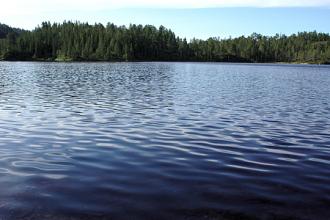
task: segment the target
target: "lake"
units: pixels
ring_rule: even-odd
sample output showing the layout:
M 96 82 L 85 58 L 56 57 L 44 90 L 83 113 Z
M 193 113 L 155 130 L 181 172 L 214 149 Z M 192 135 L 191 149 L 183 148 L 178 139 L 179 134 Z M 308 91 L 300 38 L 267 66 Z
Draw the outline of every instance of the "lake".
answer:
M 314 65 L 278 65 L 195 63 L 66 63 L 0 62 L 0 219 L 179 219 L 330 219 L 330 67 Z

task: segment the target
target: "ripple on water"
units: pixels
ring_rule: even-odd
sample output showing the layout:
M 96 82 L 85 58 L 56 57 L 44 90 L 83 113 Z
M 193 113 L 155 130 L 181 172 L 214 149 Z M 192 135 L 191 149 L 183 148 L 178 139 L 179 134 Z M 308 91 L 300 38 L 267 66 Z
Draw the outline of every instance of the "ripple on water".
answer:
M 0 218 L 9 219 L 221 219 L 329 219 L 330 189 L 330 95 L 329 67 L 319 66 L 171 63 L 14 63 L 0 62 L 0 154 L 0 188 L 6 190 L 0 190 Z

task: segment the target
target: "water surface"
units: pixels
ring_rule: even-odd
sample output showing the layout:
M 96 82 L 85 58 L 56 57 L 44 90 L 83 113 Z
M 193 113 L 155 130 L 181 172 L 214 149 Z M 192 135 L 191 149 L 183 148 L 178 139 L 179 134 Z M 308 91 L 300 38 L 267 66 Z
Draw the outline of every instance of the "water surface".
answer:
M 264 65 L 181 63 L 38 63 L 0 62 L 0 219 L 214 219 L 330 219 L 330 68 L 325 66 Z

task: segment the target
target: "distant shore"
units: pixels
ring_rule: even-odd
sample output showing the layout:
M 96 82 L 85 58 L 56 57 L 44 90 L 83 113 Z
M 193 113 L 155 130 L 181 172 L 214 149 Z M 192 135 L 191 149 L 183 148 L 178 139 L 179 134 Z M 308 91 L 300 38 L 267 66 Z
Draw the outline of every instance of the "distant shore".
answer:
M 12 28 L 7 25 L 0 24 L 0 60 L 35 61 L 78 62 L 112 61 L 116 62 L 135 61 L 133 62 L 150 61 L 199 62 L 221 62 L 244 63 L 271 63 L 310 64 L 330 64 L 330 33 L 300 32 L 288 36 L 280 34 L 269 36 L 253 33 L 251 35 L 232 38 L 211 37 L 207 39 L 188 39 L 179 37 L 170 29 L 163 26 L 157 27 L 150 25 L 140 25 L 132 24 L 128 26 L 118 26 L 112 23 L 105 25 L 97 23 L 93 25 L 86 23 L 68 21 L 61 23 L 44 22 L 32 31 L 28 31 L 17 28 Z
M 280 64 L 287 65 L 330 65 L 330 63 L 326 62 L 325 63 L 309 62 L 256 62 L 241 62 L 219 61 L 193 61 L 181 60 L 183 61 L 177 60 L 127 60 L 129 61 L 121 60 L 74 60 L 68 59 L 64 60 L 54 59 L 42 59 L 20 60 L 14 60 L 16 59 L 6 60 L 0 59 L 0 62 L 43 62 L 48 63 L 46 62 L 53 63 L 91 63 L 95 62 L 104 63 L 108 62 L 109 63 L 122 63 L 137 62 L 135 63 L 142 62 L 169 62 L 176 63 L 174 62 L 191 63 L 218 63 L 239 64 L 277 64 L 282 65 Z

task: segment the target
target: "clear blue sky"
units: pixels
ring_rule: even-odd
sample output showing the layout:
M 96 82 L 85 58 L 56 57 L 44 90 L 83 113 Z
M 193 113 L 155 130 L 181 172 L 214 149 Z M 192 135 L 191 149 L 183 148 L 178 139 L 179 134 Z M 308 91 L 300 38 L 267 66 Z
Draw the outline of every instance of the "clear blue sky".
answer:
M 102 12 L 102 21 L 109 20 L 117 24 L 127 24 L 131 23 L 152 24 L 157 26 L 162 25 L 170 28 L 180 36 L 190 38 L 195 37 L 204 39 L 213 36 L 227 37 L 231 36 L 234 37 L 242 35 L 249 35 L 254 32 L 269 35 L 273 35 L 277 33 L 290 34 L 302 31 L 309 31 L 330 32 L 330 9 L 326 8 L 213 8 L 211 9 L 125 9 L 108 12 Z
M 19 27 L 31 30 L 43 21 L 60 22 L 67 20 L 86 22 L 92 23 L 99 22 L 105 24 L 109 21 L 119 25 L 140 24 L 151 24 L 157 26 L 163 25 L 171 29 L 178 35 L 190 39 L 194 37 L 204 39 L 211 37 L 218 37 L 225 38 L 230 36 L 234 37 L 242 35 L 249 35 L 254 32 L 260 33 L 266 35 L 273 35 L 277 33 L 284 34 L 291 34 L 300 31 L 307 31 L 330 32 L 330 0 L 168 0 L 164 1 L 148 0 L 56 0 L 49 1 L 42 0 L 10 0 L 2 3 L 0 18 L 0 22 L 16 27 Z

